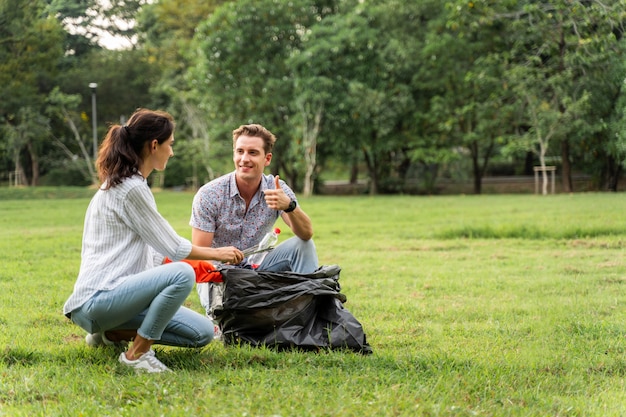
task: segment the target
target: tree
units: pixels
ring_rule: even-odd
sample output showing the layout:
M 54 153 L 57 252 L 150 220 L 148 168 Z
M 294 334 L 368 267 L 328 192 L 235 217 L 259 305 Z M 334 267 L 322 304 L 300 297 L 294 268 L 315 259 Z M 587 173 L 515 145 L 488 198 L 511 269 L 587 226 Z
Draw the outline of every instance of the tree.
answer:
M 611 191 L 615 192 L 618 188 L 618 181 L 626 166 L 626 92 L 624 88 L 624 77 L 622 76 L 621 87 L 617 93 L 617 98 L 611 101 L 614 104 L 608 120 L 608 125 L 606 131 L 606 136 L 614 139 L 605 141 L 606 145 L 604 149 L 606 153 L 608 161 L 605 171 L 607 177 L 607 188 Z M 618 73 L 622 74 L 623 69 L 621 69 Z
M 448 149 L 465 148 L 471 160 L 474 194 L 480 194 L 482 190 L 482 180 L 491 159 L 508 140 L 511 134 L 511 124 L 515 106 L 511 91 L 503 77 L 507 55 L 506 41 L 502 35 L 505 31 L 500 22 L 486 19 L 472 11 L 475 7 L 473 2 L 461 4 L 439 17 L 431 26 L 440 30 L 429 30 L 424 48 L 421 52 L 423 66 L 421 73 L 425 83 L 430 84 L 433 92 L 427 116 L 438 124 L 438 133 L 444 133 Z
M 512 64 L 510 81 L 517 85 L 517 90 L 527 105 L 529 120 L 535 135 L 550 135 L 560 146 L 563 192 L 573 192 L 571 150 L 574 137 L 583 142 L 586 138 L 580 136 L 580 132 L 590 135 L 603 129 L 603 123 L 588 117 L 595 110 L 587 104 L 591 101 L 600 102 L 592 96 L 600 91 L 589 88 L 597 84 L 595 78 L 611 72 L 615 64 L 615 54 L 622 55 L 624 46 L 621 41 L 623 6 L 620 1 L 558 1 L 546 2 L 526 1 L 510 11 L 495 16 L 500 19 L 508 19 L 515 37 L 512 42 Z M 611 97 L 617 98 L 618 85 L 613 84 Z M 548 140 L 545 136 L 541 139 L 537 136 L 537 143 Z M 614 82 L 610 80 L 603 83 L 607 87 Z M 588 124 L 582 123 L 585 118 Z
M 26 4 L 12 0 L 5 0 L 0 5 L 0 98 L 0 122 L 4 127 L 3 132 L 7 136 L 16 172 L 30 175 L 30 185 L 37 185 L 39 177 L 39 166 L 40 154 L 47 145 L 45 141 L 48 121 L 40 116 L 43 112 L 48 93 L 52 90 L 59 62 L 63 55 L 62 45 L 63 32 L 56 19 L 45 14 L 45 4 L 38 0 L 29 0 Z M 24 163 L 28 163 L 28 170 L 24 171 Z
M 40 114 L 39 111 L 30 107 L 21 107 L 12 122 L 4 124 L 3 135 L 7 140 L 6 144 L 12 155 L 15 169 L 14 169 L 16 185 L 38 185 L 39 173 L 39 145 L 43 139 L 47 138 L 49 133 L 49 128 L 48 119 Z M 22 150 L 28 151 L 30 166 L 30 172 L 26 173 L 22 160 Z M 30 182 L 27 181 L 28 173 L 30 173 Z
M 158 97 L 163 105 L 171 112 L 178 121 L 177 157 L 176 162 L 184 160 L 190 171 L 192 186 L 197 187 L 199 180 L 212 180 L 216 174 L 213 151 L 220 148 L 212 144 L 212 134 L 205 110 L 200 103 L 201 99 L 193 87 L 193 82 L 188 83 L 186 78 L 187 70 L 193 63 L 197 54 L 193 41 L 197 26 L 212 15 L 216 8 L 227 1 L 221 0 L 214 1 L 192 0 L 164 0 L 144 7 L 138 18 L 139 46 L 148 53 L 149 58 L 161 72 L 159 79 L 151 88 L 152 93 Z
M 519 96 L 524 97 L 525 110 L 530 128 L 523 136 L 527 141 L 527 147 L 535 152 L 538 157 L 542 174 L 542 194 L 547 195 L 546 155 L 551 141 L 557 138 L 563 138 L 583 124 L 580 117 L 586 110 L 589 95 L 585 94 L 573 102 L 566 94 L 560 94 L 557 80 L 554 86 L 543 89 L 537 89 L 537 75 L 529 71 L 521 70 L 511 78 L 517 77 L 516 89 Z
M 289 56 L 301 46 L 303 36 L 312 25 L 323 17 L 328 11 L 324 5 L 320 6 L 315 1 L 303 0 L 288 2 L 244 0 L 223 5 L 205 22 L 198 27 L 196 39 L 201 54 L 188 76 L 192 87 L 197 90 L 200 107 L 206 110 L 208 119 L 217 126 L 228 126 L 230 131 L 241 124 L 254 122 L 266 125 L 279 139 L 275 146 L 272 170 L 276 173 L 281 170 L 295 188 L 299 182 L 297 170 L 289 149 L 294 141 L 289 122 L 292 116 L 291 103 L 294 96 L 294 77 L 286 63 Z M 215 128 L 216 135 L 224 134 L 222 127 Z
M 390 27 L 386 25 L 385 14 L 393 10 L 400 3 L 384 4 L 373 3 L 356 6 L 348 11 L 328 17 L 313 27 L 301 53 L 293 55 L 291 63 L 309 87 L 316 86 L 308 93 L 321 95 L 327 119 L 322 136 L 329 137 L 322 146 L 328 146 L 350 159 L 359 152 L 367 168 L 371 194 L 378 194 L 381 180 L 389 180 L 393 161 L 405 139 L 403 134 L 405 118 L 414 108 L 413 98 L 406 79 L 401 78 L 395 64 L 400 61 L 394 39 L 388 35 Z M 395 22 L 401 21 L 395 13 Z
M 53 119 L 60 119 L 64 121 L 70 130 L 75 146 L 70 146 L 64 138 L 54 137 L 55 144 L 61 148 L 71 162 L 77 166 L 78 170 L 82 172 L 83 176 L 91 181 L 92 185 L 98 185 L 98 178 L 95 167 L 95 162 L 88 151 L 87 147 L 78 127 L 79 122 L 75 122 L 75 119 L 80 120 L 80 115 L 77 114 L 77 109 L 81 100 L 80 95 L 68 95 L 61 93 L 58 87 L 52 91 L 48 100 L 49 106 L 46 113 Z M 74 150 L 78 146 L 78 152 Z M 82 163 L 78 162 L 82 159 Z
M 313 183 L 315 170 L 317 166 L 317 140 L 320 133 L 323 114 L 324 114 L 324 106 L 323 102 L 315 100 L 307 101 L 304 97 L 296 101 L 300 114 L 296 119 L 301 120 L 302 126 L 302 145 L 304 152 L 305 166 L 304 183 L 303 192 L 304 196 L 311 196 L 313 193 Z

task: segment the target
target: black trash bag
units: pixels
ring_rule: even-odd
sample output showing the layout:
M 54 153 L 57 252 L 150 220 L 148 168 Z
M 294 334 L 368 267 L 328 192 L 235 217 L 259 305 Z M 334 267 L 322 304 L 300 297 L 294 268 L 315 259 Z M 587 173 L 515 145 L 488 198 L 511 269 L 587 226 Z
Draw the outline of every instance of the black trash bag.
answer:
M 266 346 L 282 350 L 295 348 L 305 350 L 334 349 L 348 349 L 365 354 L 372 353 L 361 324 L 342 304 L 347 301 L 345 295 L 340 293 L 339 277 L 340 267 L 336 265 L 322 266 L 313 274 L 302 274 L 291 272 L 274 272 L 237 268 L 221 269 L 224 283 L 224 296 L 222 309 L 214 312 L 222 331 L 224 344 L 249 344 L 253 346 Z

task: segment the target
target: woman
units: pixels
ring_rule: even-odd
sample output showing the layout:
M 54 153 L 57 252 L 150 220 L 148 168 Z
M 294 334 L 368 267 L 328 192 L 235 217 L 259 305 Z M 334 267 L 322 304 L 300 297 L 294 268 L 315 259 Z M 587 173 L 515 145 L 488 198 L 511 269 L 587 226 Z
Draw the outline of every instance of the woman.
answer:
M 157 210 L 155 201 L 146 180 L 153 170 L 163 170 L 173 153 L 174 123 L 172 116 L 165 112 L 139 109 L 130 118 L 126 126 L 115 125 L 111 126 L 100 148 L 97 165 L 101 186 L 89 204 L 85 218 L 80 271 L 72 294 L 64 305 L 64 314 L 89 333 L 85 339 L 90 346 L 108 345 L 133 340 L 127 351 L 121 353 L 119 361 L 123 364 L 139 370 L 157 373 L 170 370 L 155 357 L 151 346 L 156 342 L 165 345 L 185 347 L 202 347 L 213 339 L 213 324 L 208 318 L 182 306 L 196 281 L 192 266 L 184 262 L 162 263 L 166 257 L 175 262 L 185 259 L 216 260 L 237 264 L 243 260 L 243 253 L 234 247 L 211 248 L 192 245 L 190 241 L 179 236 Z

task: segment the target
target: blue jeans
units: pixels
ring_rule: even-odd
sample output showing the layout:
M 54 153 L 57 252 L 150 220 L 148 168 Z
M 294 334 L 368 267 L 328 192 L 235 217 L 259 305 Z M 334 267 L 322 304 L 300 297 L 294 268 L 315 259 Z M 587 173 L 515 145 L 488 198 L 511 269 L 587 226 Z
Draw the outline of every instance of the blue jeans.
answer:
M 312 239 L 305 241 L 297 237 L 292 237 L 277 245 L 276 248 L 269 252 L 260 265 L 258 269 L 262 270 L 275 272 L 288 271 L 300 273 L 313 273 L 318 267 L 318 259 L 315 245 Z
M 212 321 L 200 314 L 182 306 L 193 288 L 195 281 L 195 272 L 189 264 L 182 262 L 173 262 L 127 277 L 124 282 L 111 290 L 98 292 L 82 306 L 71 313 L 72 321 L 90 333 L 114 330 L 136 330 L 138 335 L 164 345 L 184 347 L 199 347 L 207 345 L 214 338 Z

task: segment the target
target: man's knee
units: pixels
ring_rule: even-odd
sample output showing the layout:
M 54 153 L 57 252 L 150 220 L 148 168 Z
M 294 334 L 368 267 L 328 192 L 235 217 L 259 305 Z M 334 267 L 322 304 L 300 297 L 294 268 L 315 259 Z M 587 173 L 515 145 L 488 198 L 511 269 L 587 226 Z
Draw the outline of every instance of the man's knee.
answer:
M 202 327 L 201 331 L 199 331 L 196 340 L 196 347 L 203 347 L 209 344 L 214 338 L 214 326 L 212 321 L 207 319 L 207 325 Z
M 316 250 L 315 244 L 313 240 L 314 239 L 305 240 L 298 238 L 300 237 L 294 236 L 293 238 L 294 240 L 296 249 L 301 251 L 304 252 L 315 252 Z

